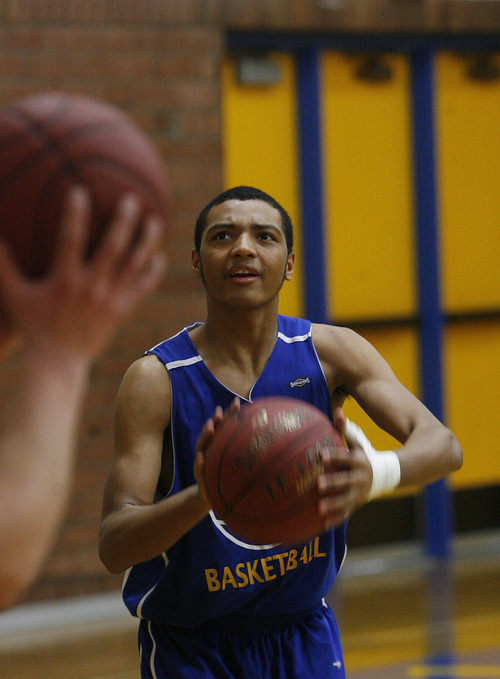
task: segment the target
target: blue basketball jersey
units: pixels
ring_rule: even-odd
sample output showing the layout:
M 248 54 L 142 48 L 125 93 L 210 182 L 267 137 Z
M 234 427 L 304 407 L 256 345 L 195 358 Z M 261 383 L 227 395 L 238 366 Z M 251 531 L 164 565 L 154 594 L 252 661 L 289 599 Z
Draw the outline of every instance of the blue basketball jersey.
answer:
M 345 554 L 345 526 L 329 531 L 301 545 L 251 545 L 232 534 L 226 525 L 211 513 L 166 552 L 148 561 L 135 565 L 126 572 L 123 588 L 124 601 L 131 613 L 146 621 L 190 629 L 197 627 L 222 616 L 256 619 L 261 616 L 292 615 L 320 602 L 332 586 Z M 212 416 L 217 405 L 227 408 L 236 395 L 217 380 L 205 365 L 190 338 L 189 327 L 145 353 L 156 355 L 169 372 L 172 393 L 171 433 L 174 462 L 173 480 L 169 495 L 195 483 L 193 471 L 195 443 L 205 422 Z M 277 341 L 267 364 L 251 390 L 250 401 L 266 396 L 285 396 L 300 399 L 313 404 L 332 418 L 329 389 L 312 341 L 310 321 L 279 315 Z

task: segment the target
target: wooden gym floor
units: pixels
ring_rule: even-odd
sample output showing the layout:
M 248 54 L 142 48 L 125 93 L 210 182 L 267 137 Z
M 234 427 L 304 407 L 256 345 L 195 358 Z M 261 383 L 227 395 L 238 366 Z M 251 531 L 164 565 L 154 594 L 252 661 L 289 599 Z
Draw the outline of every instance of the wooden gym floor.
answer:
M 500 679 L 500 534 L 477 535 L 458 545 L 451 565 L 432 563 L 421 556 L 419 546 L 407 545 L 381 550 L 357 550 L 349 554 L 337 588 L 328 595 L 340 623 L 348 679 Z M 126 613 L 117 593 L 58 603 L 22 606 L 0 615 L 0 679 L 139 679 L 136 645 L 136 622 Z

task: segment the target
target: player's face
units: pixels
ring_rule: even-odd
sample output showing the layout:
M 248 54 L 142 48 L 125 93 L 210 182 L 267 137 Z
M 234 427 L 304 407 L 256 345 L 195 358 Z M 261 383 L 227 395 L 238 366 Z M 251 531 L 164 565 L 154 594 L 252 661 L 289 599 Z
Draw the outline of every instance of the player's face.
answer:
M 287 254 L 286 240 L 279 211 L 264 201 L 258 200 L 241 201 L 231 200 L 215 206 L 208 213 L 206 226 L 202 236 L 200 252 L 193 251 L 192 259 L 195 276 L 202 278 L 209 298 L 233 306 L 256 307 L 277 299 L 284 280 L 291 280 L 294 263 L 294 253 Z

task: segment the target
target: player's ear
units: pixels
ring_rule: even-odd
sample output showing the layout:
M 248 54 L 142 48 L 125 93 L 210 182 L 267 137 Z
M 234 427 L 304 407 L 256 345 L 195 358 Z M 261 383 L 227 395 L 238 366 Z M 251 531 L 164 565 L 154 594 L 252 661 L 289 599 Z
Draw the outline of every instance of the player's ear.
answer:
M 293 275 L 295 260 L 295 253 L 296 252 L 292 251 L 288 254 L 285 272 L 285 279 L 287 280 L 291 280 Z
M 200 278 L 202 277 L 201 268 L 201 261 L 199 253 L 196 249 L 193 249 L 191 254 L 192 262 L 192 267 L 193 273 L 196 278 Z

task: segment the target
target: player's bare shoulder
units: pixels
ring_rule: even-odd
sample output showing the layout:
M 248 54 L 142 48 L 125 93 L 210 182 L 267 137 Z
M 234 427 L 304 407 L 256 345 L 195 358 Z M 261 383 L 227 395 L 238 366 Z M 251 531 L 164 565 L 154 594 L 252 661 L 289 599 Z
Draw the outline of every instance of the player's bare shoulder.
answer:
M 166 368 L 155 355 L 147 355 L 133 362 L 124 375 L 118 394 L 117 405 L 117 417 L 122 413 L 130 420 L 138 418 L 150 421 L 159 420 L 162 426 L 167 426 L 170 413 L 171 394 L 170 381 Z
M 347 381 L 351 381 L 352 377 L 358 373 L 364 373 L 371 359 L 376 352 L 370 344 L 356 332 L 346 327 L 323 324 L 312 324 L 312 336 L 314 345 L 328 382 L 332 390 Z
M 316 324 L 312 323 L 312 337 L 315 348 L 321 361 L 329 361 L 342 363 L 345 359 L 352 351 L 356 352 L 362 349 L 362 345 L 365 341 L 357 333 L 350 329 L 345 327 L 325 324 Z

